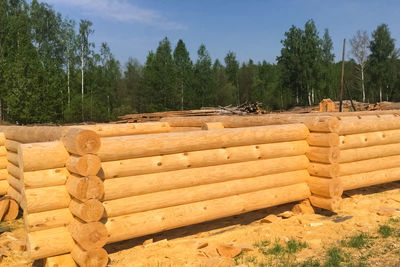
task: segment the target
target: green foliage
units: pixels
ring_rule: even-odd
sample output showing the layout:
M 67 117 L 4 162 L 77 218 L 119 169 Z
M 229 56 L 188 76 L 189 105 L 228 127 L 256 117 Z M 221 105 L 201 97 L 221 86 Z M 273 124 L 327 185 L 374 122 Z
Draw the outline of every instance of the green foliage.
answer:
M 294 239 L 290 239 L 286 244 L 286 249 L 289 254 L 294 254 L 307 247 L 307 243 L 306 242 L 302 242 Z
M 364 233 L 360 233 L 362 234 L 352 236 L 348 238 L 348 240 L 343 241 L 343 244 L 346 246 L 354 248 L 361 248 L 366 246 L 370 240 L 370 236 Z
M 346 259 L 344 253 L 344 252 L 341 248 L 335 247 L 331 247 L 333 248 L 328 249 L 327 254 L 327 259 L 323 266 L 326 267 L 339 267 L 341 263 L 345 261 Z
M 387 238 L 391 236 L 393 233 L 393 228 L 387 225 L 383 225 L 378 228 L 378 232 L 383 238 Z

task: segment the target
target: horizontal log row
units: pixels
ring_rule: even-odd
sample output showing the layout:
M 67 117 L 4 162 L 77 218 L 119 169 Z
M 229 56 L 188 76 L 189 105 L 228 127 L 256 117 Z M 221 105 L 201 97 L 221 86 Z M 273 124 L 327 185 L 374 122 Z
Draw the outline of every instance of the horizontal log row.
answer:
M 7 151 L 4 145 L 5 145 L 5 137 L 4 133 L 0 133 L 0 196 L 5 195 L 6 195 L 8 190 L 9 184 L 7 180 L 8 176 L 7 166 L 8 162 L 7 157 Z

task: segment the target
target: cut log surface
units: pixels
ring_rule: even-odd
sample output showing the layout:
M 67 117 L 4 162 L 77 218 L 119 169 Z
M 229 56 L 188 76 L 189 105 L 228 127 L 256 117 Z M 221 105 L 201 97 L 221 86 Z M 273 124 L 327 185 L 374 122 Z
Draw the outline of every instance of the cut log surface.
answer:
M 49 142 L 26 144 L 20 144 L 18 155 L 19 155 L 19 166 L 21 170 L 28 171 L 43 170 L 48 169 L 64 167 L 66 162 L 69 158 L 69 154 L 65 148 L 62 142 L 58 141 Z
M 341 197 L 327 198 L 320 196 L 316 195 L 312 195 L 311 197 L 310 195 L 310 201 L 313 206 L 328 210 L 335 212 L 336 211 L 339 209 L 341 201 Z
M 391 130 L 400 129 L 400 117 L 395 117 L 391 119 L 378 120 L 374 120 L 372 123 L 371 120 L 348 120 L 340 121 L 339 129 L 338 133 L 341 135 L 356 134 L 370 132 L 384 131 Z
M 7 194 L 7 191 L 9 187 L 9 184 L 7 180 L 0 180 L 0 195 L 4 195 Z
M 74 260 L 82 267 L 104 267 L 107 265 L 108 261 L 108 254 L 106 250 L 102 248 L 97 248 L 86 251 L 77 245 L 75 245 L 71 253 Z
M 167 172 L 141 175 L 110 179 L 104 180 L 104 200 L 108 200 L 155 192 L 181 188 L 205 184 L 215 183 L 244 178 L 294 171 L 307 169 L 309 162 L 305 155 L 298 156 L 261 160 L 214 166 L 209 167 L 195 168 Z
M 66 227 L 58 227 L 45 230 L 37 231 L 28 233 L 27 238 L 27 250 L 32 260 L 44 258 L 67 253 L 71 252 L 74 244 L 74 242 L 71 235 Z
M 37 188 L 53 186 L 64 185 L 66 182 L 70 174 L 66 168 L 54 168 L 56 169 L 51 169 L 35 171 L 26 172 L 25 171 L 23 175 L 24 185 L 26 189 L 33 188 Z
M 208 123 L 204 123 L 202 126 L 202 130 L 215 130 L 224 129 L 224 125 L 220 122 L 210 122 Z
M 15 220 L 17 217 L 19 213 L 19 206 L 17 202 L 15 200 L 11 199 L 9 201 L 9 205 L 7 211 L 4 216 L 3 219 L 4 221 L 8 221 Z
M 147 123 L 134 123 L 112 124 L 107 124 L 85 125 L 80 125 L 76 127 L 83 129 L 91 130 L 95 132 L 101 137 L 108 137 L 123 136 L 144 134 L 163 133 L 170 132 L 171 128 L 168 123 L 164 122 L 149 122 Z
M 392 144 L 396 143 L 400 143 L 400 130 L 390 130 L 386 131 L 382 131 L 365 133 L 346 135 L 340 136 L 340 143 L 339 145 L 340 149 L 346 149 L 366 147 L 380 145 Z
M 7 198 L 4 198 L 0 199 L 0 220 L 1 222 L 4 216 L 7 212 L 9 207 L 10 201 L 10 199 L 6 197 Z
M 96 176 L 83 177 L 71 174 L 67 180 L 66 187 L 68 191 L 72 196 L 81 201 L 85 201 L 91 199 L 102 199 L 104 192 L 104 188 L 102 180 Z M 125 189 L 119 188 L 118 191 L 125 191 Z
M 66 167 L 70 172 L 78 174 L 84 176 L 92 176 L 97 175 L 101 167 L 101 161 L 99 157 L 95 155 L 89 154 L 85 154 L 87 155 L 79 156 L 71 155 L 67 161 L 66 163 Z
M 94 199 L 90 199 L 84 202 L 74 199 L 72 199 L 70 203 L 69 210 L 70 208 L 71 213 L 80 219 L 86 222 L 92 222 L 99 221 L 102 217 L 104 212 L 104 208 L 102 203 L 98 200 Z
M 6 156 L 7 155 L 7 151 L 5 146 L 1 145 L 0 146 L 0 156 Z
M 162 154 L 171 154 L 176 153 L 228 147 L 271 143 L 304 140 L 309 134 L 307 127 L 302 124 L 293 124 L 289 125 L 278 125 L 232 129 L 226 129 L 215 131 L 201 131 L 144 135 L 117 137 L 101 138 L 102 145 L 98 153 L 102 161 L 108 161 L 150 156 L 154 156 Z
M 77 267 L 77 266 L 71 254 L 64 254 L 62 255 L 45 258 L 45 266 L 43 267 Z
M 108 235 L 107 230 L 104 224 L 100 222 L 95 222 L 85 223 L 79 220 L 74 219 L 68 227 L 72 237 L 80 247 L 87 251 L 93 249 L 102 247 L 106 244 Z
M 7 165 L 8 161 L 6 156 L 0 156 L 0 169 L 6 169 L 7 167 Z
M 28 214 L 29 213 L 53 210 L 64 208 L 67 208 L 71 199 L 65 186 L 61 185 L 62 186 L 56 186 L 41 188 L 28 189 L 24 190 L 25 203 L 21 203 L 22 207 L 27 209 Z
M 314 162 L 325 163 L 337 163 L 339 160 L 340 154 L 340 150 L 337 146 L 335 147 L 320 147 L 310 146 L 308 151 L 306 152 L 306 156 L 308 157 L 310 161 Z
M 65 134 L 62 138 L 62 140 L 66 148 L 70 153 L 78 155 L 92 154 L 96 154 L 100 148 L 101 143 L 99 135 L 95 132 L 91 130 L 86 130 L 78 128 L 70 128 Z
M 359 161 L 339 164 L 339 176 L 344 176 L 368 172 L 393 168 L 400 167 L 400 154 L 395 156 L 391 156 L 373 159 Z
M 355 148 L 351 149 L 341 150 L 340 155 L 340 163 L 352 162 L 357 161 L 377 158 L 398 155 L 400 155 L 400 143 L 395 143 L 397 144 L 392 144 L 373 146 L 361 148 Z
M 380 184 L 387 183 L 400 180 L 400 167 L 396 167 L 398 168 L 393 168 L 374 171 L 356 174 L 352 175 L 342 176 L 340 178 L 342 182 L 344 190 L 350 190 Z
M 24 222 L 28 232 L 43 230 L 64 226 L 68 226 L 71 222 L 73 218 L 72 214 L 68 208 L 62 208 L 64 209 L 59 209 L 42 212 L 32 213 L 24 212 Z
M 111 243 L 158 232 L 224 217 L 230 216 L 255 210 L 306 199 L 310 196 L 310 192 L 306 183 L 305 183 L 270 189 L 244 194 L 241 194 L 228 197 L 177 206 L 133 214 L 110 218 L 106 221 L 106 226 L 109 236 L 107 243 Z
M 139 212 L 186 204 L 240 194 L 278 187 L 286 186 L 305 182 L 309 177 L 307 170 L 298 171 L 262 176 L 225 182 L 191 187 L 165 191 L 130 197 L 107 201 L 103 202 L 106 217 L 112 217 Z
M 336 133 L 325 133 L 311 132 L 307 139 L 307 141 L 310 146 L 329 147 L 334 146 L 338 146 L 339 144 L 339 135 Z
M 341 182 L 341 179 L 337 178 L 332 179 L 320 177 L 310 176 L 307 182 L 308 186 L 309 184 L 310 189 L 313 194 L 329 198 L 336 197 L 341 197 L 343 193 L 343 186 Z
M 103 162 L 101 171 L 98 175 L 102 178 L 111 178 L 161 172 L 183 169 L 209 166 L 249 161 L 261 159 L 277 158 L 291 156 L 304 155 L 308 148 L 307 142 L 303 140 L 299 141 L 265 144 L 248 146 L 232 147 L 208 150 L 197 151 L 182 153 L 159 156 L 148 157 L 131 159 L 116 161 Z
M 18 152 L 18 147 L 20 144 L 19 142 L 12 140 L 6 140 L 5 145 L 6 150 L 9 151 L 16 153 Z
M 332 178 L 337 177 L 339 173 L 339 164 L 331 164 L 319 163 L 311 162 L 308 168 L 308 172 L 311 173 L 309 174 L 315 176 Z
M 7 169 L 0 169 L 0 180 L 6 180 L 8 176 L 8 172 Z

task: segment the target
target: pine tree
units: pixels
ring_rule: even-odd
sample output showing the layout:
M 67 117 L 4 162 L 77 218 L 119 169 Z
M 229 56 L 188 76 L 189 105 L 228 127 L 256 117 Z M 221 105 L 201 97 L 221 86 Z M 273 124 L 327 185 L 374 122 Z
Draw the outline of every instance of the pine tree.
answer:
M 193 70 L 193 64 L 190 58 L 189 53 L 186 48 L 185 43 L 180 39 L 177 44 L 175 49 L 173 53 L 173 57 L 175 66 L 176 73 L 175 88 L 179 89 L 180 101 L 180 109 L 183 110 L 185 106 L 188 107 L 193 106 L 192 102 L 193 94 L 192 90 Z

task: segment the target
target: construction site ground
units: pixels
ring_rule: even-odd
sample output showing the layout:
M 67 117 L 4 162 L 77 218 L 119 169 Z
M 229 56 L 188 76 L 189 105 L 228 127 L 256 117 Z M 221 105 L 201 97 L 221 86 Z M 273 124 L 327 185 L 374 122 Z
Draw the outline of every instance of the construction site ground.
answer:
M 336 214 L 317 209 L 315 214 L 294 214 L 290 212 L 295 203 L 280 206 L 168 231 L 106 246 L 110 257 L 109 266 L 252 266 L 400 266 L 400 182 L 387 184 L 345 192 L 340 211 Z M 1 227 L 10 227 L 12 232 L 5 232 L 0 235 L 1 266 L 32 266 L 24 247 L 24 226 L 21 218 L 12 222 L 3 222 Z M 39 261 L 32 264 L 39 267 L 44 263 Z

